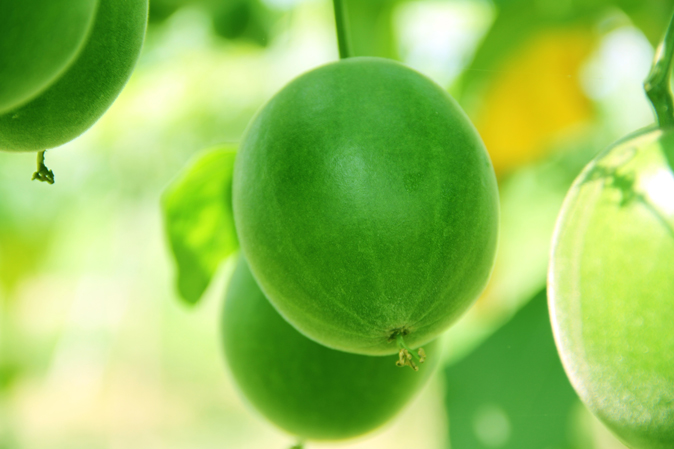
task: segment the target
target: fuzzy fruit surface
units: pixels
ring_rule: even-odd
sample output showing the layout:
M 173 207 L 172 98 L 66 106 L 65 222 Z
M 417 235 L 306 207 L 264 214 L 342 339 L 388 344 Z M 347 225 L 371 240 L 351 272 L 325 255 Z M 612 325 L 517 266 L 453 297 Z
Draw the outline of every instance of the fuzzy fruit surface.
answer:
M 259 288 L 245 261 L 241 258 L 228 287 L 222 322 L 224 348 L 227 362 L 237 384 L 250 403 L 271 422 L 290 433 L 310 440 L 333 440 L 351 438 L 368 432 L 380 426 L 397 414 L 428 380 L 440 358 L 436 341 L 426 345 L 429 360 L 421 365 L 418 373 L 407 367 L 400 368 L 395 365 L 397 356 L 372 357 L 342 352 L 322 346 L 300 334 L 278 314 Z
M 44 91 L 28 102 L 0 115 L 0 150 L 19 151 L 40 151 L 61 145 L 77 137 L 95 123 L 111 105 L 126 83 L 138 58 L 144 37 L 147 19 L 148 0 L 100 0 L 88 40 L 65 72 Z
M 400 332 L 411 347 L 417 347 L 435 338 L 472 304 L 484 287 L 491 272 L 497 239 L 498 193 L 491 162 L 477 132 L 455 101 L 430 79 L 398 63 L 380 58 L 350 58 L 309 71 L 291 82 L 261 109 L 248 127 L 235 162 L 233 188 L 234 215 L 242 249 L 265 294 L 285 318 L 304 334 L 326 346 L 350 352 L 375 355 L 396 353 L 395 335 Z
M 60 75 L 74 59 L 84 44 L 92 25 L 99 0 L 34 0 L 8 1 L 0 1 L 0 71 L 0 113 L 10 110 L 27 101 L 44 89 Z
M 674 131 L 648 130 L 623 140 L 602 154 L 583 171 L 570 190 L 557 223 L 553 245 L 548 284 L 551 319 L 558 349 L 569 378 L 585 404 L 632 449 L 662 449 L 674 447 L 674 180 L 671 168 L 674 164 Z

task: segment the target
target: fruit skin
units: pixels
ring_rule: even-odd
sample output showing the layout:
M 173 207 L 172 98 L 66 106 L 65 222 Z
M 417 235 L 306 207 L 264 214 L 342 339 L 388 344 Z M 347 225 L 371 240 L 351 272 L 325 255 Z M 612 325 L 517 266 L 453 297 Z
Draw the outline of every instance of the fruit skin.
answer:
M 402 333 L 410 347 L 417 347 L 435 338 L 468 308 L 484 287 L 491 272 L 497 240 L 498 194 L 493 168 L 477 132 L 458 105 L 444 90 L 422 75 L 398 63 L 381 58 L 350 58 L 312 70 L 289 83 L 258 112 L 246 132 L 235 163 L 233 187 L 234 216 L 242 248 L 263 291 L 281 314 L 301 332 L 328 347 L 371 356 L 396 353 L 395 333 Z
M 327 348 L 301 335 L 276 312 L 259 288 L 244 259 L 240 258 L 228 288 L 222 319 L 224 350 L 231 373 L 244 395 L 257 410 L 273 423 L 292 434 L 312 440 L 331 440 L 351 438 L 368 432 L 378 427 L 396 415 L 426 382 L 436 367 L 440 354 L 437 341 L 426 345 L 428 359 L 417 372 L 407 367 L 396 367 L 397 356 L 371 357 L 342 352 Z
M 662 449 L 674 447 L 674 248 L 674 180 L 667 160 L 674 151 L 674 130 L 666 131 L 647 129 L 618 142 L 589 165 L 576 180 L 566 199 L 558 220 L 553 243 L 548 284 L 551 320 L 558 349 L 567 374 L 583 402 L 620 438 L 632 449 Z
M 94 24 L 88 41 L 70 67 L 46 90 L 29 102 L 0 116 L 0 149 L 12 151 L 40 151 L 61 145 L 77 137 L 95 123 L 115 100 L 130 76 L 140 52 L 146 27 L 148 6 L 147 0 L 100 0 Z
M 0 114 L 17 107 L 39 93 L 64 72 L 83 46 L 90 31 L 98 4 L 98 0 L 12 0 L 0 2 L 0 81 Z

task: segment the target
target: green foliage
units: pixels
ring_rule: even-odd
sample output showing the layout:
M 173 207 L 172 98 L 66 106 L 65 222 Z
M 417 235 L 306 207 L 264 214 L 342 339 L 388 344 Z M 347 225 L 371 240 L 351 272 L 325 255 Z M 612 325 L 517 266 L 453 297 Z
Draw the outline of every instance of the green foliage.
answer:
M 366 433 L 380 426 L 397 414 L 425 383 L 433 372 L 439 358 L 437 342 L 428 344 L 428 361 L 416 372 L 408 368 L 396 367 L 397 356 L 374 357 L 351 354 L 327 348 L 305 337 L 287 323 L 271 305 L 258 286 L 245 261 L 242 257 L 229 284 L 222 322 L 225 355 L 234 378 L 246 397 L 266 418 L 291 434 L 314 440 L 332 440 L 350 438 Z
M 177 277 L 178 290 L 182 298 L 189 303 L 197 303 L 207 287 L 221 262 L 239 248 L 234 225 L 231 200 L 231 185 L 235 150 L 231 148 L 224 148 L 209 151 L 199 156 L 165 191 L 162 202 L 166 230 L 171 248 L 177 264 L 178 273 Z
M 432 340 L 468 307 L 485 286 L 494 258 L 498 221 L 498 194 L 493 170 L 481 140 L 461 109 L 446 92 L 422 75 L 398 63 L 379 58 L 349 58 L 303 74 L 278 93 L 256 116 L 244 137 L 235 168 L 233 193 L 234 213 L 242 248 L 261 286 L 281 313 L 303 333 L 330 347 L 365 354 L 393 354 L 397 349 L 392 337 L 401 332 L 412 348 Z
M 450 425 L 450 442 L 452 448 L 488 449 L 496 447 L 506 449 L 569 448 L 574 445 L 569 430 L 572 419 L 572 412 L 578 402 L 577 397 L 566 376 L 558 357 L 550 327 L 545 291 L 541 291 L 506 324 L 463 360 L 445 369 L 446 393 L 446 402 Z
M 0 81 L 0 113 L 4 113 L 24 103 L 44 89 L 66 70 L 84 44 L 91 28 L 99 0 L 22 0 L 22 1 L 0 1 Z
M 148 19 L 150 23 L 160 23 L 172 15 L 177 10 L 184 6 L 195 2 L 195 0 L 151 0 L 149 3 L 149 12 Z
M 594 30 L 597 22 L 607 17 L 609 13 L 616 11 L 616 7 L 622 9 L 633 22 L 648 38 L 655 46 L 661 38 L 674 5 L 674 0 L 573 0 L 561 2 L 544 2 L 536 0 L 496 0 L 497 13 L 494 22 L 484 37 L 463 76 L 462 90 L 468 95 L 472 95 L 492 79 L 503 75 L 498 68 L 530 39 L 542 31 L 561 30 Z
M 645 35 L 654 46 L 660 42 L 661 38 L 674 9 L 674 0 L 615 0 L 610 2 L 620 7 L 629 17 L 632 21 Z
M 151 0 L 150 5 L 150 12 L 149 19 L 151 23 L 160 23 L 180 8 L 186 6 L 195 6 L 203 9 L 211 16 L 213 29 L 217 35 L 228 40 L 246 40 L 251 41 L 261 46 L 266 46 L 269 42 L 274 15 L 267 6 L 258 0 Z
M 269 43 L 271 31 L 272 19 L 272 15 L 265 6 L 256 0 L 231 0 L 226 2 L 220 1 L 211 2 L 211 6 L 214 31 L 220 36 L 228 40 L 245 39 L 253 42 L 261 46 L 265 46 Z
M 38 151 L 59 146 L 77 137 L 95 123 L 113 102 L 127 81 L 139 55 L 144 36 L 147 17 L 148 0 L 100 0 L 94 24 L 86 44 L 66 71 L 47 89 L 26 104 L 0 115 L 0 149 L 14 151 Z
M 647 129 L 616 144 L 591 163 L 575 182 L 566 199 L 557 224 L 549 275 L 552 321 L 560 353 L 568 374 L 581 398 L 594 413 L 631 447 L 641 449 L 662 449 L 674 447 L 674 360 L 672 353 L 674 338 L 672 295 L 674 288 L 674 207 L 674 179 L 666 158 L 672 144 L 672 131 Z
M 470 92 L 475 88 L 482 88 L 484 83 L 493 78 L 497 78 L 503 74 L 493 69 L 498 67 L 520 49 L 531 38 L 542 30 L 547 30 L 577 28 L 591 28 L 599 17 L 606 12 L 608 0 L 574 0 L 566 2 L 543 2 L 536 0 L 502 0 L 494 2 L 497 8 L 497 16 L 476 51 L 469 66 L 464 73 L 463 89 Z

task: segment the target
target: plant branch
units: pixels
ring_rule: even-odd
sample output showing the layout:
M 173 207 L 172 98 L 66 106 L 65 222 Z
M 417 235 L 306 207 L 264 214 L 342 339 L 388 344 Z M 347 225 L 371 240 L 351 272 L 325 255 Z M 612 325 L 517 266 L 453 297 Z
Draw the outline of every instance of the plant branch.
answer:
M 663 40 L 657 48 L 653 64 L 650 72 L 644 83 L 644 88 L 647 95 L 655 110 L 656 117 L 659 128 L 668 128 L 674 126 L 674 102 L 672 95 L 670 82 L 672 67 L 672 61 L 674 54 L 674 17 L 673 15 Z
M 333 0 L 334 10 L 339 51 L 340 59 L 344 59 L 351 56 L 351 50 L 348 32 L 348 28 L 347 13 L 345 4 L 345 0 Z

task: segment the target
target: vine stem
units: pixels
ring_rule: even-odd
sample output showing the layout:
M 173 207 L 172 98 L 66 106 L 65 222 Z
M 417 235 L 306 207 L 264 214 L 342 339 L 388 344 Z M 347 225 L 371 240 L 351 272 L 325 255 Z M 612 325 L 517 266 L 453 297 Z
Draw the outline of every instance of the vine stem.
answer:
M 54 184 L 55 178 L 53 171 L 49 169 L 45 164 L 45 151 L 39 151 L 37 157 L 37 171 L 33 175 L 32 180 L 36 180 L 50 184 Z
M 348 25 L 347 18 L 347 13 L 345 4 L 345 0 L 333 0 L 334 12 L 335 18 L 339 52 L 340 59 L 351 57 L 351 50 L 348 32 L 347 29 Z
M 659 45 L 656 51 L 654 61 L 649 74 L 644 83 L 644 88 L 647 95 L 654 108 L 658 125 L 661 128 L 668 128 L 674 126 L 674 101 L 672 95 L 670 81 L 674 51 L 674 14 L 671 19 L 663 40 Z

